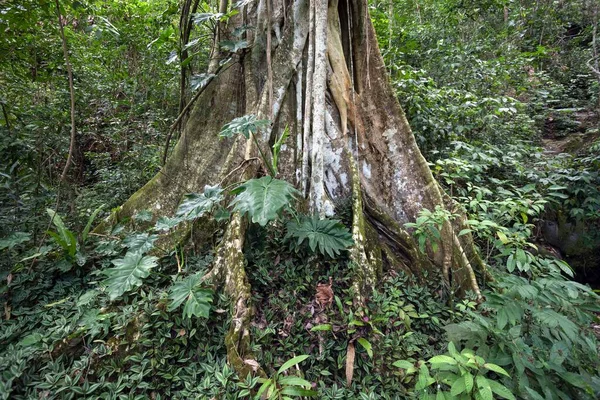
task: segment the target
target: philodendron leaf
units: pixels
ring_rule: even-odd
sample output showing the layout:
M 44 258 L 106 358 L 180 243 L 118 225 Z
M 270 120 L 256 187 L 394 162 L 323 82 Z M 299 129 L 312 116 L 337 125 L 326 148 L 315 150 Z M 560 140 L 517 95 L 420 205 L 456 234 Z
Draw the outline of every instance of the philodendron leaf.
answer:
M 231 203 L 235 211 L 245 214 L 247 213 L 253 222 L 264 226 L 271 221 L 275 220 L 280 212 L 291 203 L 298 191 L 288 182 L 281 180 L 275 179 L 269 176 L 256 179 L 250 179 L 238 187 L 240 191 Z
M 172 311 L 178 308 L 185 302 L 183 313 L 183 318 L 190 318 L 193 316 L 208 318 L 210 309 L 210 304 L 213 298 L 213 291 L 206 288 L 200 287 L 202 280 L 202 275 L 197 273 L 173 284 L 170 290 L 169 298 L 171 301 L 167 311 Z
M 150 235 L 147 233 L 140 234 L 134 234 L 129 236 L 125 238 L 122 245 L 130 249 L 128 252 L 133 253 L 146 253 L 154 247 L 154 242 L 158 239 L 158 235 Z
M 224 126 L 219 134 L 220 137 L 225 138 L 229 138 L 234 136 L 238 134 L 242 134 L 245 138 L 249 138 L 251 134 L 254 134 L 262 127 L 269 125 L 270 121 L 268 120 L 257 120 L 255 115 L 249 114 L 251 115 L 245 115 L 241 117 L 236 118 L 229 123 Z
M 141 286 L 143 279 L 149 276 L 151 269 L 157 266 L 158 257 L 148 256 L 144 256 L 139 252 L 128 252 L 124 258 L 118 259 L 111 261 L 116 266 L 108 269 L 103 272 L 106 278 L 103 282 L 107 289 L 111 301 L 134 288 Z
M 300 218 L 300 222 L 292 221 L 287 224 L 287 233 L 286 238 L 297 238 L 298 245 L 303 243 L 307 238 L 310 249 L 314 252 L 318 248 L 319 252 L 324 255 L 326 254 L 333 258 L 333 257 L 353 244 L 352 236 L 346 227 L 340 221 L 331 219 L 320 219 L 316 216 L 309 217 L 305 216 Z
M 179 218 L 183 220 L 192 220 L 201 217 L 207 213 L 211 212 L 216 205 L 224 199 L 223 193 L 223 189 L 218 186 L 212 186 L 206 185 L 203 193 L 199 194 L 196 193 L 186 194 L 176 213 L 176 218 Z

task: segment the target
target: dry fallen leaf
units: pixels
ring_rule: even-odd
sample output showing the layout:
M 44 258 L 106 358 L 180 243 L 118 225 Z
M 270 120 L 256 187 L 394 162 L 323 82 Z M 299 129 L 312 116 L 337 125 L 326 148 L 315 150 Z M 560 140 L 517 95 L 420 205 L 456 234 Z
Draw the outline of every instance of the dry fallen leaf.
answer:
M 350 342 L 348 345 L 346 360 L 346 374 L 347 386 L 350 386 L 352 382 L 354 366 L 355 354 L 355 348 L 353 342 Z
M 254 372 L 257 372 L 260 367 L 259 363 L 256 360 L 252 359 L 246 359 L 245 358 L 244 363 L 250 366 Z
M 323 309 L 328 306 L 332 304 L 334 296 L 332 288 L 332 277 L 329 277 L 329 284 L 324 284 L 318 283 L 316 291 L 316 303 Z

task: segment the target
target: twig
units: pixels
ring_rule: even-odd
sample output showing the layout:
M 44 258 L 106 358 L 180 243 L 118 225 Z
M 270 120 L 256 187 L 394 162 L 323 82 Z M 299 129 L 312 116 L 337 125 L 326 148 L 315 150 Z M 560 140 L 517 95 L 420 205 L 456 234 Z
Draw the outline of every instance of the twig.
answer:
M 230 172 L 220 181 L 219 186 L 223 184 L 229 177 L 242 168 L 248 163 L 252 161 L 256 161 L 256 160 L 260 161 L 260 158 L 256 157 L 251 158 L 247 159 L 246 159 L 241 162 L 239 166 L 234 169 Z
M 59 0 L 55 0 L 55 3 L 58 20 L 60 36 L 61 36 L 63 52 L 68 75 L 70 96 L 71 131 L 70 138 L 70 143 L 68 157 L 60 179 L 64 182 L 66 178 L 70 165 L 72 161 L 76 137 L 75 114 L 75 94 L 74 89 L 72 69 L 69 57 L 66 39 L 62 23 L 62 17 L 60 11 L 60 7 Z

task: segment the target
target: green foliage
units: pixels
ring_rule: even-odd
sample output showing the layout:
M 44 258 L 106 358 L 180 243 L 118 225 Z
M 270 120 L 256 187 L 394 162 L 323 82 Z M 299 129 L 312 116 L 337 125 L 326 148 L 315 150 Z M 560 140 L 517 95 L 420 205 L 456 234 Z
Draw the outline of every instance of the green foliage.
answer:
M 314 215 L 312 216 L 301 216 L 298 221 L 292 220 L 287 224 L 287 233 L 286 238 L 295 238 L 297 245 L 301 245 L 306 240 L 312 252 L 314 252 L 318 249 L 321 254 L 326 254 L 333 258 L 342 251 L 345 250 L 353 244 L 352 236 L 346 227 L 339 220 L 325 219 L 320 219 Z
M 224 199 L 223 193 L 223 189 L 217 186 L 212 186 L 206 185 L 202 194 L 186 194 L 183 201 L 179 206 L 175 216 L 180 219 L 185 220 L 193 220 L 213 211 L 216 206 Z M 161 225 L 164 226 L 168 226 L 168 222 L 167 225 Z
M 286 399 L 292 397 L 314 397 L 318 393 L 311 390 L 311 383 L 302 378 L 292 375 L 282 376 L 284 372 L 295 366 L 309 357 L 308 355 L 302 355 L 293 358 L 284 363 L 274 375 L 270 378 L 260 378 L 259 382 L 263 384 L 258 389 L 254 398 L 257 400 L 263 398 L 271 400 L 280 399 Z
M 275 220 L 282 211 L 290 206 L 290 202 L 297 196 L 298 192 L 291 184 L 285 181 L 272 178 L 271 176 L 260 177 L 262 178 L 250 179 L 243 183 L 236 189 L 237 195 L 231 203 L 234 212 L 238 212 L 248 215 L 252 222 L 264 226 L 268 223 Z
M 200 287 L 202 280 L 202 274 L 197 273 L 174 283 L 170 290 L 169 299 L 172 301 L 168 308 L 168 312 L 179 308 L 185 302 L 183 313 L 183 318 L 191 318 L 192 316 L 208 318 L 210 310 L 210 303 L 212 302 L 213 292 L 208 289 Z
M 442 237 L 441 232 L 444 225 L 456 217 L 452 213 L 441 206 L 436 206 L 436 209 L 432 213 L 430 210 L 424 209 L 419 212 L 419 215 L 414 223 L 406 223 L 405 227 L 414 229 L 413 234 L 417 239 L 419 248 L 420 251 L 424 253 L 428 239 L 430 241 L 433 252 L 436 252 Z
M 77 242 L 75 234 L 68 229 L 64 224 L 61 218 L 55 211 L 51 209 L 46 210 L 58 232 L 49 231 L 48 233 L 55 241 L 64 251 L 67 257 L 73 259 L 77 251 Z
M 236 135 L 241 134 L 247 139 L 258 132 L 258 130 L 270 124 L 270 120 L 257 120 L 255 115 L 249 114 L 251 115 L 245 115 L 241 117 L 236 118 L 229 123 L 225 125 L 219 134 L 220 137 L 226 138 L 230 138 Z
M 495 395 L 504 399 L 515 400 L 515 397 L 508 388 L 490 376 L 485 376 L 490 372 L 499 377 L 503 376 L 511 377 L 504 369 L 498 365 L 486 362 L 483 358 L 475 354 L 473 350 L 465 348 L 459 353 L 451 341 L 448 345 L 448 353 L 432 357 L 426 362 L 420 361 L 418 367 L 406 360 L 397 361 L 393 365 L 399 368 L 403 368 L 408 376 L 418 372 L 415 388 L 420 394 L 419 398 L 424 399 L 444 398 L 463 399 L 493 399 Z M 434 377 L 429 373 L 434 370 Z M 436 387 L 430 388 L 434 383 Z
M 112 263 L 115 267 L 104 270 L 103 273 L 106 277 L 102 282 L 108 292 L 110 300 L 114 300 L 121 296 L 125 293 L 140 286 L 145 278 L 149 277 L 151 269 L 156 268 L 158 258 L 153 256 L 145 256 L 139 251 L 135 252 L 129 252 L 122 258 L 113 260 Z

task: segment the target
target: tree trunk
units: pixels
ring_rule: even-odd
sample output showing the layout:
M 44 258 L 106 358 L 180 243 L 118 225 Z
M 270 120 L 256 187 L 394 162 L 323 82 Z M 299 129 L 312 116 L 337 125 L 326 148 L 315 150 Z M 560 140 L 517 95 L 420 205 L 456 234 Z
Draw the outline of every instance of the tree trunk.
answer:
M 231 66 L 221 69 L 196 102 L 173 153 L 162 170 L 123 205 L 116 218 L 128 217 L 140 210 L 149 209 L 156 215 L 173 215 L 184 193 L 201 191 L 205 185 L 219 183 L 225 176 L 229 182 L 252 177 L 260 172 L 255 162 L 236 175 L 228 173 L 256 154 L 256 147 L 242 137 L 222 140 L 217 137 L 223 125 L 242 115 L 254 114 L 260 119 L 270 119 L 273 124 L 256 135 L 261 148 L 267 149 L 287 126 L 292 134 L 280 153 L 279 178 L 292 182 L 303 191 L 311 211 L 322 216 L 333 214 L 335 201 L 352 198 L 352 232 L 355 244 L 350 252 L 358 302 L 374 287 L 383 267 L 404 270 L 417 276 L 444 279 L 452 292 L 479 291 L 472 265 L 482 266 L 469 235 L 456 236 L 464 219 L 445 224 L 438 252 L 429 245 L 426 256 L 420 253 L 404 224 L 415 221 L 420 210 L 454 206 L 434 179 L 420 151 L 388 79 L 365 1 L 337 0 L 270 0 L 259 0 L 245 5 L 219 32 L 220 40 L 239 40 L 231 33 L 238 27 L 249 26 L 244 35 L 249 47 L 235 54 L 220 54 L 232 58 Z M 250 288 L 244 270 L 243 244 L 246 222 L 235 214 L 218 249 L 211 276 L 221 279 L 234 307 L 232 325 L 227 338 L 229 361 L 239 370 L 250 367 L 242 361 L 251 359 L 248 348 L 248 325 L 251 319 Z M 173 241 L 185 236 L 179 234 L 164 240 Z

